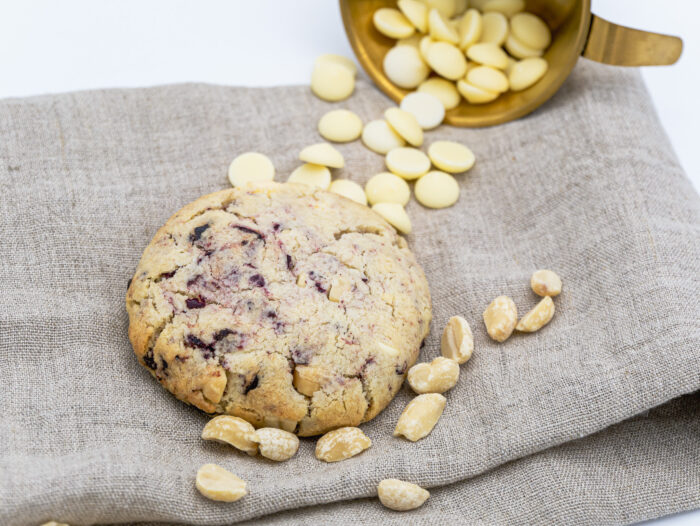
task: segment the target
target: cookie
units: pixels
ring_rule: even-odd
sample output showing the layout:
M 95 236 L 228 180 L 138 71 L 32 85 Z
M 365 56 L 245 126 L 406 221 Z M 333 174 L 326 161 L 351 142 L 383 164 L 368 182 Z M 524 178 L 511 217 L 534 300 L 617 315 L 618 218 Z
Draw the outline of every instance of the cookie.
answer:
M 303 185 L 273 183 L 242 189 L 235 188 L 207 195 L 185 206 L 168 220 L 146 248 L 128 288 L 126 303 L 129 319 L 129 337 L 139 361 L 170 393 L 208 413 L 223 413 L 242 417 L 256 426 L 273 426 L 308 437 L 342 426 L 354 426 L 373 418 L 387 405 L 402 385 L 407 370 L 415 361 L 431 320 L 430 294 L 424 274 L 404 240 L 377 213 L 342 196 Z

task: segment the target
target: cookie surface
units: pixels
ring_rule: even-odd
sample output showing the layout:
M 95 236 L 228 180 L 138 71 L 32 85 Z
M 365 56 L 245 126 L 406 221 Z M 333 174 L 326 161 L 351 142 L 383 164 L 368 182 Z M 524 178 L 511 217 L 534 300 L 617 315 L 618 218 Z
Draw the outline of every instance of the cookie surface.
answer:
M 209 413 L 224 413 L 242 417 L 256 426 L 279 427 L 307 437 L 341 426 L 355 426 L 376 416 L 396 394 L 409 367 L 416 361 L 423 338 L 428 334 L 431 317 L 430 295 L 425 276 L 403 239 L 375 212 L 340 196 L 301 185 L 272 183 L 254 188 L 224 190 L 203 197 L 185 206 L 167 221 L 145 250 L 127 292 L 126 303 L 129 316 L 129 337 L 139 361 L 175 396 Z

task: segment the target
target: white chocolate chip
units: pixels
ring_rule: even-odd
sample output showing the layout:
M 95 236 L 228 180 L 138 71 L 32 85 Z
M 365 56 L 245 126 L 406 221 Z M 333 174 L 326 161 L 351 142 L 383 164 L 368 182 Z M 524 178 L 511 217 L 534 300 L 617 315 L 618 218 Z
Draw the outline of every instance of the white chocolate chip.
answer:
M 414 190 L 416 198 L 421 204 L 427 207 L 436 209 L 445 208 L 453 205 L 459 199 L 459 185 L 453 176 L 441 171 L 431 171 L 418 179 L 415 186 Z
M 419 45 L 423 35 L 419 34 L 415 34 L 411 36 L 404 39 L 400 39 L 396 42 L 395 46 L 399 46 L 406 45 L 411 46 L 419 50 Z
M 367 198 L 364 191 L 360 185 L 353 181 L 345 179 L 341 179 L 334 181 L 330 184 L 329 191 L 350 199 L 362 205 L 367 205 Z
M 425 3 L 415 0 L 398 0 L 397 5 L 400 10 L 403 14 L 419 32 L 424 33 L 428 32 L 428 8 Z
M 426 80 L 420 84 L 417 90 L 418 92 L 431 94 L 440 100 L 446 110 L 453 109 L 459 105 L 461 97 L 454 83 L 438 77 L 434 77 Z
M 457 44 L 459 40 L 459 36 L 453 27 L 449 23 L 447 19 L 436 9 L 434 8 L 429 11 L 428 20 L 429 32 L 430 36 L 433 40 L 445 42 L 453 44 Z
M 373 15 L 373 22 L 376 29 L 381 33 L 390 38 L 397 39 L 409 37 L 414 33 L 415 29 L 413 25 L 399 10 L 392 8 L 380 8 L 375 11 Z
M 430 168 L 430 159 L 421 151 L 414 148 L 406 147 L 392 149 L 386 156 L 385 161 L 386 165 L 391 172 L 407 180 L 417 179 L 428 172 Z
M 439 75 L 450 80 L 457 80 L 465 75 L 467 68 L 467 62 L 463 53 L 459 48 L 452 44 L 447 42 L 435 42 L 428 47 L 426 60 L 431 68 Z
M 490 91 L 477 87 L 464 80 L 460 80 L 457 84 L 457 88 L 459 92 L 469 103 L 476 104 L 482 104 L 490 102 L 494 100 L 499 96 L 499 92 Z
M 261 428 L 256 431 L 255 435 L 259 445 L 260 454 L 264 457 L 277 462 L 286 461 L 295 455 L 299 447 L 299 440 L 297 436 L 290 432 L 275 428 Z
M 429 69 L 422 57 L 418 49 L 412 46 L 399 45 L 391 48 L 386 54 L 383 61 L 383 69 L 390 81 L 401 88 L 412 89 L 418 86 L 429 75 Z
M 423 363 L 417 364 L 410 368 L 407 375 L 407 380 L 412 389 L 418 394 L 431 393 L 443 393 L 455 386 L 458 380 L 460 370 L 459 365 L 456 361 L 441 356 L 436 358 L 429 363 Z
M 215 441 L 227 444 L 232 446 L 251 455 L 257 454 L 257 444 L 255 438 L 255 428 L 248 422 L 241 418 L 229 415 L 218 415 L 210 420 L 205 426 L 201 435 L 202 439 Z
M 406 511 L 415 509 L 419 507 L 430 497 L 430 493 L 426 490 L 415 484 L 395 479 L 384 479 L 379 484 L 377 488 L 378 498 L 383 505 L 388 508 L 397 511 Z
M 543 50 L 531 48 L 524 44 L 513 35 L 509 35 L 506 41 L 505 46 L 509 53 L 515 57 L 521 59 L 539 57 L 543 54 Z
M 473 335 L 470 327 L 467 321 L 463 318 L 459 316 L 453 316 L 448 321 L 443 331 L 441 342 L 441 354 L 445 357 L 454 360 L 460 364 L 466 363 L 472 357 L 474 346 Z
M 408 234 L 411 232 L 412 228 L 410 220 L 403 207 L 397 203 L 384 203 L 378 203 L 372 206 L 372 210 L 376 212 L 390 224 L 400 232 L 404 234 Z
M 521 43 L 530 48 L 538 50 L 542 50 L 548 47 L 551 42 L 551 33 L 549 28 L 545 22 L 537 16 L 529 12 L 527 13 L 519 13 L 513 16 L 510 21 L 510 26 L 511 34 Z
M 447 19 L 449 19 L 453 17 L 456 11 L 457 6 L 455 0 L 420 0 L 425 2 L 429 9 L 437 9 L 440 14 Z
M 329 169 L 325 166 L 314 164 L 306 163 L 294 170 L 290 175 L 288 179 L 290 183 L 304 184 L 310 186 L 314 186 L 326 190 L 328 189 L 331 182 L 331 174 Z
M 482 34 L 479 42 L 488 42 L 493 43 L 499 46 L 503 45 L 508 35 L 509 29 L 507 18 L 501 13 L 497 12 L 490 12 L 482 15 Z
M 549 296 L 545 296 L 536 306 L 523 316 L 516 326 L 516 330 L 523 332 L 535 332 L 551 321 L 552 318 L 555 312 L 555 307 L 552 298 Z
M 427 57 L 428 51 L 431 45 L 436 42 L 427 35 L 423 36 L 419 42 L 419 46 L 418 48 L 422 59 L 427 61 Z
M 315 59 L 314 65 L 326 63 L 331 63 L 343 66 L 347 68 L 351 72 L 354 78 L 357 74 L 357 67 L 354 61 L 349 58 L 345 57 L 341 55 L 331 54 L 322 54 Z
M 517 309 L 512 299 L 506 296 L 499 296 L 492 301 L 484 312 L 483 315 L 484 322 L 488 333 L 491 338 L 498 342 L 503 342 L 511 335 L 517 323 Z
M 384 116 L 391 128 L 410 144 L 417 147 L 423 145 L 423 132 L 415 117 L 411 114 L 393 106 L 385 111 Z
M 362 140 L 363 144 L 373 151 L 380 154 L 386 154 L 393 149 L 404 146 L 406 144 L 402 137 L 392 129 L 384 119 L 371 121 L 365 125 L 362 134 Z
M 482 11 L 485 12 L 490 12 L 495 11 L 503 14 L 509 18 L 525 9 L 525 0 L 488 0 L 483 4 Z
M 472 85 L 487 91 L 502 93 L 507 91 L 509 86 L 508 79 L 504 73 L 501 70 L 487 66 L 478 66 L 469 70 L 465 79 Z
M 251 183 L 258 183 L 270 181 L 274 180 L 275 170 L 274 166 L 269 158 L 262 154 L 254 152 L 247 152 L 236 157 L 231 163 L 228 170 L 228 178 L 233 187 L 241 187 Z
M 501 69 L 505 69 L 508 64 L 508 57 L 501 47 L 492 43 L 477 43 L 468 48 L 467 55 L 468 58 L 479 64 L 493 67 Z
M 211 500 L 226 502 L 233 502 L 238 500 L 247 495 L 246 482 L 227 470 L 215 464 L 205 464 L 197 471 L 195 483 L 196 487 L 202 495 Z
M 331 145 L 327 143 L 318 143 L 306 147 L 299 153 L 299 159 L 307 163 L 325 166 L 333 168 L 344 168 L 344 159 L 341 153 Z
M 327 462 L 334 462 L 341 461 L 354 456 L 362 452 L 371 446 L 371 441 L 358 427 L 343 427 L 324 434 L 318 441 L 316 447 L 315 454 L 318 459 Z
M 460 36 L 459 48 L 466 50 L 481 39 L 482 27 L 482 18 L 480 12 L 475 9 L 469 9 L 460 20 L 458 27 L 458 31 Z
M 338 142 L 348 142 L 353 141 L 360 137 L 362 130 L 362 122 L 359 116 L 351 111 L 343 109 L 330 111 L 322 116 L 318 123 L 318 130 L 322 137 L 329 141 Z
M 433 95 L 427 93 L 413 92 L 405 96 L 400 103 L 400 108 L 414 116 L 423 130 L 433 129 L 441 124 L 445 115 L 445 109 L 441 101 Z
M 530 57 L 514 63 L 508 74 L 510 87 L 511 91 L 520 91 L 529 88 L 541 79 L 546 73 L 548 68 L 548 64 L 546 60 L 538 57 Z
M 353 93 L 355 84 L 355 77 L 351 70 L 345 65 L 329 60 L 317 61 L 312 72 L 311 83 L 311 88 L 313 93 L 323 100 L 334 102 L 346 99 Z
M 369 179 L 365 186 L 365 193 L 370 204 L 374 204 L 384 202 L 390 202 L 397 203 L 403 206 L 407 204 L 410 198 L 410 188 L 404 179 L 390 172 L 382 172 Z
M 461 173 L 470 170 L 475 163 L 475 157 L 472 151 L 464 145 L 451 141 L 437 141 L 432 143 L 428 149 L 428 155 L 433 164 L 439 169 L 449 173 Z
M 446 403 L 446 399 L 443 395 L 436 393 L 420 394 L 408 404 L 400 416 L 393 434 L 395 436 L 403 436 L 409 440 L 414 442 L 428 435 L 433 429 L 440 417 L 444 409 Z
M 556 296 L 560 294 L 562 289 L 562 283 L 560 277 L 554 272 L 550 270 L 542 269 L 535 272 L 531 277 L 530 284 L 533 291 L 540 296 Z

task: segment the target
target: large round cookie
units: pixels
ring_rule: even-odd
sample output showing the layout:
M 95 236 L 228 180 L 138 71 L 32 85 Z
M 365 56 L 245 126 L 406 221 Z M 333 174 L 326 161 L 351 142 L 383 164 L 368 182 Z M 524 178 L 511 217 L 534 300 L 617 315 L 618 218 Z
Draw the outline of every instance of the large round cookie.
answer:
M 168 220 L 146 248 L 128 289 L 126 303 L 130 321 L 129 338 L 140 361 L 173 395 L 205 411 L 237 415 L 257 426 L 275 426 L 307 436 L 371 420 L 386 406 L 400 388 L 408 368 L 415 362 L 431 320 L 430 296 L 425 276 L 403 239 L 376 213 L 343 197 L 299 184 L 271 184 L 258 187 L 226 190 L 205 196 L 187 205 Z

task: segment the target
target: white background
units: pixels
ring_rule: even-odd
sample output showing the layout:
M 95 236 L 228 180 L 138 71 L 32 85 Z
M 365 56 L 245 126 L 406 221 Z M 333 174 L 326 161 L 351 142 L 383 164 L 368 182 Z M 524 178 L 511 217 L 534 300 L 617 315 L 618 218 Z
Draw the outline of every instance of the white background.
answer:
M 338 53 L 353 56 L 346 39 L 336 0 L 0 0 L 0 98 L 108 87 L 131 87 L 191 81 L 254 86 L 308 83 L 313 59 L 321 53 Z M 604 18 L 633 27 L 682 36 L 686 45 L 680 61 L 672 67 L 644 68 L 643 73 L 664 126 L 688 175 L 700 190 L 700 42 L 698 26 L 700 4 L 694 0 L 593 0 L 593 10 Z M 649 523 L 659 526 L 700 525 L 700 510 Z

